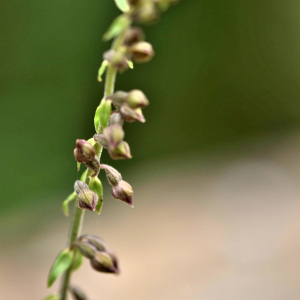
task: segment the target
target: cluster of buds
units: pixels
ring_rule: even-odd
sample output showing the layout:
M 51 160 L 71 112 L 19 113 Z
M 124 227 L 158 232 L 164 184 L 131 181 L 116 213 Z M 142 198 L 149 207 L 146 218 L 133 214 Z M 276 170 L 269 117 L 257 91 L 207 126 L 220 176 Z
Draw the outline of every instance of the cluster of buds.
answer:
M 78 249 L 82 255 L 90 260 L 90 263 L 93 269 L 99 272 L 119 274 L 118 260 L 116 254 L 112 250 L 108 249 L 106 245 L 102 239 L 96 236 L 92 235 L 82 235 L 71 245 L 71 249 Z
M 94 140 L 102 146 L 102 147 L 107 148 L 109 153 L 112 158 L 116 160 L 121 159 L 128 159 L 132 158 L 130 148 L 128 144 L 124 139 L 125 134 L 122 127 L 124 121 L 131 122 L 138 121 L 144 124 L 145 120 L 142 110 L 142 108 L 149 105 L 149 101 L 143 92 L 139 90 L 133 90 L 129 92 L 118 91 L 111 95 L 106 97 L 104 101 L 112 101 L 117 110 L 113 112 L 109 119 L 109 125 L 104 128 L 103 132 L 94 135 Z

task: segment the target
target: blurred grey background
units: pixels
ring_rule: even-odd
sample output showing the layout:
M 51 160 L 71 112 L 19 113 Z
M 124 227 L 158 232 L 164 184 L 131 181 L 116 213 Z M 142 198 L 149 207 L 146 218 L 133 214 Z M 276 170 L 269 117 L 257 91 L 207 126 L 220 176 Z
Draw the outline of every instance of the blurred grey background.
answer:
M 113 161 L 104 153 L 102 162 L 114 165 L 134 188 L 134 209 L 111 198 L 104 174 L 99 176 L 105 184 L 105 203 L 100 217 L 90 213 L 86 214 L 83 232 L 100 235 L 120 256 L 121 273 L 118 277 L 95 273 L 86 262 L 81 270 L 74 275 L 74 283 L 84 288 L 91 299 L 171 300 L 254 300 L 298 300 L 300 296 L 298 285 L 300 258 L 299 220 L 300 146 L 299 124 L 300 108 L 300 4 L 294 1 L 264 0 L 257 1 L 183 0 L 163 15 L 158 25 L 144 27 L 147 40 L 153 44 L 156 54 L 149 64 L 138 65 L 118 77 L 116 90 L 142 89 L 152 103 L 144 112 L 147 120 L 145 124 L 126 124 L 126 138 L 132 150 L 133 159 L 128 161 Z M 118 12 L 112 0 L 70 1 L 4 1 L 0 2 L 0 66 L 1 173 L 0 224 L 0 284 L 1 298 L 11 300 L 42 299 L 47 293 L 46 282 L 49 269 L 58 252 L 65 246 L 70 221 L 61 213 L 61 203 L 72 190 L 74 181 L 79 178 L 72 152 L 77 138 L 87 139 L 94 134 L 93 122 L 94 112 L 102 97 L 104 87 L 95 80 L 103 54 L 111 45 L 101 41 L 102 35 Z M 58 283 L 50 290 L 57 291 Z

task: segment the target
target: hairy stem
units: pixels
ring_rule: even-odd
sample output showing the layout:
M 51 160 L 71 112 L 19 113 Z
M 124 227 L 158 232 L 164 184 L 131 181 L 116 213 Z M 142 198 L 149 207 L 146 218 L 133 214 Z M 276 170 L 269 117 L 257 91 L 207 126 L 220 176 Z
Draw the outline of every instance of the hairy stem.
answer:
M 73 220 L 71 224 L 69 238 L 68 243 L 68 247 L 75 241 L 80 233 L 81 228 L 83 221 L 84 214 L 84 210 L 78 207 L 78 196 L 75 202 L 75 210 Z M 117 69 L 114 66 L 110 65 L 107 69 L 105 82 L 104 97 L 113 94 L 115 86 L 115 82 L 117 73 Z M 60 300 L 67 300 L 67 295 L 68 289 L 72 272 L 70 267 L 64 274 L 62 280 L 60 294 Z M 115 40 L 111 48 L 115 50 L 123 43 L 125 29 Z M 89 185 L 90 176 L 93 172 L 89 170 L 88 171 L 85 179 L 85 183 Z M 102 150 L 102 146 L 97 154 L 100 161 Z

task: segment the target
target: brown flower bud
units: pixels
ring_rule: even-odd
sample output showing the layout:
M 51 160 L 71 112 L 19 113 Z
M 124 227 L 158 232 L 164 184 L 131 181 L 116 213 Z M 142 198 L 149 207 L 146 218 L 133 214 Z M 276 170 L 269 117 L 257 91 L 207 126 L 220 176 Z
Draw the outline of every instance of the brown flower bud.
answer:
M 119 107 L 124 104 L 126 98 L 128 94 L 127 92 L 121 91 L 117 91 L 111 95 L 108 96 L 104 99 L 109 100 L 111 100 L 117 108 L 118 107 Z
M 93 146 L 85 140 L 81 140 L 77 139 L 76 142 L 76 147 L 74 150 L 74 155 L 77 162 L 81 163 L 85 163 L 93 159 L 95 155 L 95 150 Z
M 107 249 L 106 245 L 103 240 L 99 237 L 92 235 L 83 235 L 79 237 L 78 240 L 82 242 L 86 242 L 96 247 L 97 251 L 106 251 Z
M 74 300 L 88 300 L 88 298 L 84 292 L 83 291 L 83 290 L 76 286 L 69 286 L 69 291 L 73 297 Z
M 83 241 L 77 241 L 73 243 L 72 242 L 71 248 L 77 248 L 83 256 L 84 256 L 89 259 L 93 258 L 94 257 L 96 252 L 97 252 L 97 248 L 93 245 L 87 242 Z
M 94 257 L 94 258 L 91 259 L 91 266 L 92 266 L 94 270 L 101 272 L 118 274 L 119 272 L 117 259 L 116 255 L 111 252 L 112 251 L 108 251 L 106 252 L 97 252 Z
M 78 199 L 78 205 L 80 208 L 89 210 L 94 211 L 98 201 L 98 197 L 93 191 L 89 190 L 84 190 L 80 192 Z
M 93 137 L 95 141 L 103 147 L 106 148 L 108 147 L 108 144 L 106 140 L 103 135 L 104 134 L 95 134 Z
M 86 163 L 85 163 L 87 168 L 95 172 L 90 176 L 92 177 L 96 177 L 98 174 L 100 170 L 100 164 L 99 159 L 96 155 L 92 160 Z
M 104 53 L 103 58 L 103 59 L 108 61 L 108 62 L 114 66 L 119 69 L 123 69 L 127 68 L 127 59 L 124 53 L 120 51 L 112 50 L 112 49 Z
M 105 164 L 101 164 L 101 169 L 104 169 L 106 171 L 106 175 L 109 182 L 112 186 L 114 186 L 118 184 L 122 179 L 122 177 L 120 173 L 117 170 L 110 166 Z
M 141 28 L 137 27 L 131 27 L 127 29 L 125 33 L 124 42 L 125 45 L 130 46 L 135 43 L 140 42 L 138 41 L 144 40 L 145 36 L 143 31 Z
M 141 108 L 139 108 L 133 109 L 126 105 L 123 105 L 120 110 L 122 117 L 125 121 L 130 122 L 138 121 L 142 123 L 146 122 L 145 118 L 142 112 Z
M 144 41 L 140 41 L 140 42 L 134 44 L 128 49 L 129 51 L 132 55 L 134 60 L 138 63 L 142 63 L 150 61 L 154 55 L 154 51 L 152 45 L 149 43 Z
M 125 100 L 126 103 L 129 107 L 134 109 L 144 107 L 148 105 L 149 105 L 149 101 L 143 92 L 140 90 L 139 90 L 136 89 L 129 92 L 128 95 Z
M 123 139 L 125 134 L 121 126 L 119 125 L 111 125 L 107 127 L 106 127 L 103 132 L 103 135 L 108 144 L 108 146 L 109 150 L 113 151 L 121 142 Z
M 123 141 L 118 145 L 117 149 L 116 147 L 113 151 L 108 151 L 111 158 L 115 160 L 126 159 L 131 159 L 132 157 L 131 155 L 130 148 L 127 142 Z
M 123 126 L 123 120 L 120 113 L 116 112 L 114 112 L 111 116 L 109 120 L 109 124 L 112 125 L 119 124 L 117 125 Z
M 133 208 L 132 202 L 133 196 L 133 192 L 132 188 L 130 184 L 122 180 L 115 186 L 113 186 L 112 191 L 111 193 L 114 198 L 125 202 L 132 206 Z
M 84 182 L 77 180 L 74 185 L 74 189 L 77 195 L 78 193 L 78 195 L 84 190 L 89 190 L 89 189 L 88 185 Z

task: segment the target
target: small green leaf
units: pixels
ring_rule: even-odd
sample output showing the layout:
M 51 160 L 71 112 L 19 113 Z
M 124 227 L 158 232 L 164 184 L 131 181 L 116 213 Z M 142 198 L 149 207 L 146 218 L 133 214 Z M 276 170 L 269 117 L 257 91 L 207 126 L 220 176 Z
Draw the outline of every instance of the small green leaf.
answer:
M 129 12 L 130 8 L 129 4 L 128 4 L 127 0 L 115 0 L 116 6 L 123 12 Z
M 95 142 L 94 138 L 90 138 L 90 139 L 86 141 L 89 143 L 93 146 L 96 144 L 96 140 Z
M 103 99 L 98 107 L 97 107 L 94 119 L 94 122 L 96 131 L 97 133 L 100 125 L 104 128 L 107 127 L 111 113 L 111 100 L 107 100 Z
M 74 249 L 75 252 L 74 257 L 73 263 L 71 269 L 72 267 L 72 272 L 73 272 L 79 269 L 83 262 L 83 257 L 79 250 L 78 249 Z
M 131 60 L 127 60 L 127 64 L 130 69 L 133 69 L 134 67 L 133 62 Z
M 51 268 L 51 269 L 49 273 L 47 286 L 49 289 L 52 285 L 60 275 L 62 275 L 65 271 L 69 269 L 72 264 L 74 255 L 72 251 L 71 251 L 67 248 L 60 252 Z
M 53 294 L 49 295 L 42 299 L 45 300 L 59 300 L 60 298 L 61 297 L 57 294 Z
M 131 22 L 128 16 L 126 15 L 121 15 L 114 19 L 114 20 L 108 29 L 105 33 L 102 40 L 107 41 L 117 36 L 118 35 L 129 26 Z
M 64 213 L 67 218 L 69 215 L 69 210 L 68 206 L 70 201 L 74 200 L 76 197 L 76 193 L 74 192 L 68 196 L 66 200 L 63 201 L 62 206 L 63 213 Z
M 81 163 L 77 162 L 77 170 L 80 171 Z
M 80 181 L 85 182 L 85 181 L 87 170 L 85 170 L 82 174 L 80 178 Z
M 108 65 L 108 61 L 106 60 L 104 60 L 101 65 L 98 71 L 97 81 L 98 80 L 100 82 L 102 82 L 102 76 L 105 72 Z
M 91 190 L 97 194 L 99 198 L 96 207 L 96 211 L 98 215 L 102 212 L 101 211 L 103 204 L 103 189 L 102 184 L 98 177 L 94 177 L 96 178 L 91 178 L 90 184 L 89 186 L 90 190 Z

